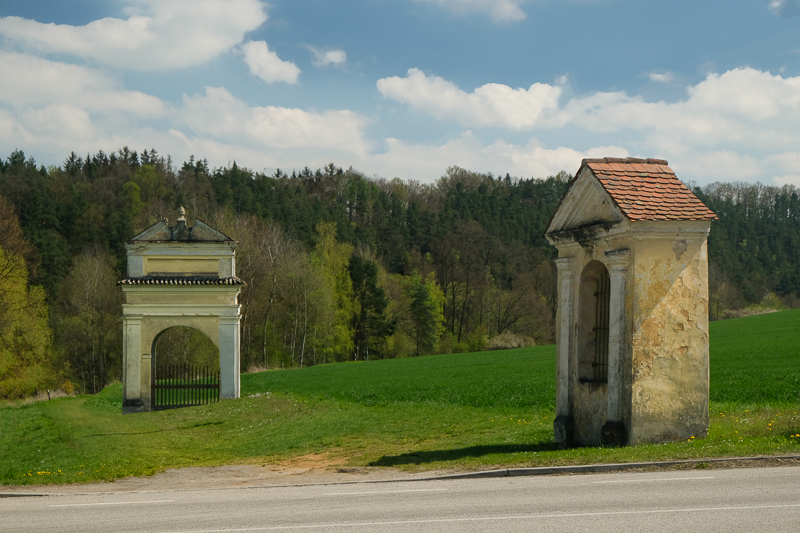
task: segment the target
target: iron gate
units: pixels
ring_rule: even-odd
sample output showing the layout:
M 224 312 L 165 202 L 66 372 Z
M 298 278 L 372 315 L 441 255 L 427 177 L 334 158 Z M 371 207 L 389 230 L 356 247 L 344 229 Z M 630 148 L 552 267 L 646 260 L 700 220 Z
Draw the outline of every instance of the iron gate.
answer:
M 184 364 L 163 365 L 157 368 L 153 360 L 151 387 L 151 410 L 160 410 L 201 405 L 220 401 L 220 371 L 212 371 L 207 367 Z

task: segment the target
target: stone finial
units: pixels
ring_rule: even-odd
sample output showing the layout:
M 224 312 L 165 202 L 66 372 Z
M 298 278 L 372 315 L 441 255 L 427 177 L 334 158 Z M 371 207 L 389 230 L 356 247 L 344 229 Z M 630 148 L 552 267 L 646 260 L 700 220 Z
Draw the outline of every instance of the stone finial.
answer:
M 185 216 L 186 212 L 185 208 L 182 205 L 179 209 L 179 211 L 180 217 L 176 220 L 185 222 L 186 220 Z

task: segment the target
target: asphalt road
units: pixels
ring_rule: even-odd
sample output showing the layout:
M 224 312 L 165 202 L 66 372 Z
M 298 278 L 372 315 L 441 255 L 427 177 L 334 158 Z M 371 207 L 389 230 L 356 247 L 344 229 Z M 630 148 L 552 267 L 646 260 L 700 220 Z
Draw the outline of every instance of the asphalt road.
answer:
M 212 490 L 187 490 L 68 495 L 0 499 L 0 532 L 146 532 L 373 531 L 390 532 L 423 531 L 428 532 L 515 531 L 650 532 L 783 532 L 800 531 L 800 466 L 723 470 L 706 470 L 484 479 Z

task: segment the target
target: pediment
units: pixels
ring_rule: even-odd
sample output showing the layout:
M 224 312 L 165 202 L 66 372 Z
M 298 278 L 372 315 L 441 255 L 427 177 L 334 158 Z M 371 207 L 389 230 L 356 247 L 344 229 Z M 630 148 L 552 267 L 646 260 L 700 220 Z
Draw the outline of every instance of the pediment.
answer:
M 622 221 L 626 218 L 602 186 L 589 169 L 584 168 L 569 188 L 552 218 L 546 233 L 553 234 L 595 225 L 614 224 Z
M 165 220 L 162 220 L 151 226 L 132 238 L 131 241 L 170 241 L 172 234 L 171 229 L 167 224 Z
M 194 224 L 191 228 L 190 239 L 196 241 L 204 241 L 221 242 L 232 241 L 233 239 L 196 218 Z
M 184 221 L 180 221 L 174 226 L 169 226 L 166 221 L 160 221 L 148 228 L 131 239 L 131 242 L 173 242 L 177 241 L 181 242 L 185 241 L 198 242 L 230 242 L 234 240 L 198 219 L 195 219 L 193 226 L 187 226 Z

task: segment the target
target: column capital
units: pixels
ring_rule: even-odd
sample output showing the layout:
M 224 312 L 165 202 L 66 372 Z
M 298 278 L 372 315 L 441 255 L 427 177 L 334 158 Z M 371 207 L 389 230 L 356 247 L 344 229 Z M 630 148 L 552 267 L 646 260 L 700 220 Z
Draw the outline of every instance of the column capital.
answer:
M 625 272 L 630 261 L 630 256 L 631 254 L 630 249 L 619 249 L 617 250 L 611 250 L 604 253 L 605 257 L 605 261 L 610 271 Z
M 563 257 L 555 260 L 556 265 L 559 271 L 567 271 L 571 270 L 572 265 L 576 259 L 573 257 Z
M 140 325 L 143 320 L 143 315 L 139 314 L 137 315 L 123 315 L 122 317 L 124 325 Z

